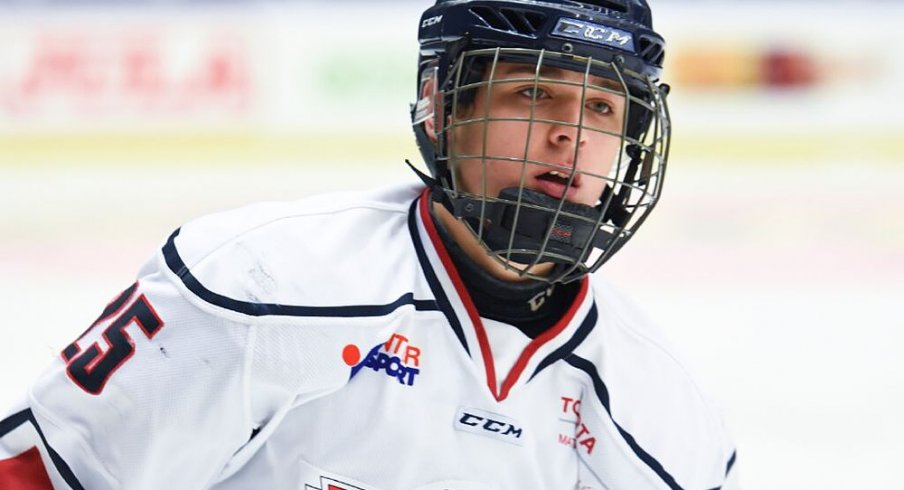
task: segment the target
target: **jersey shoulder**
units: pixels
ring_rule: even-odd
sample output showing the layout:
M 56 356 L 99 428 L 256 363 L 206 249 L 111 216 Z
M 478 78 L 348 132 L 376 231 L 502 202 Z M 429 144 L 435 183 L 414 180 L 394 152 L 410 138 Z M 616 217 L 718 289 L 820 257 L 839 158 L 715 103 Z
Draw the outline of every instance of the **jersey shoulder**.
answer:
M 727 465 L 733 462 L 734 445 L 724 425 L 720 411 L 700 387 L 697 381 L 658 326 L 628 297 L 603 278 L 595 276 L 592 280 L 599 318 L 596 328 L 575 353 L 591 363 L 608 394 L 608 410 L 611 418 L 633 436 L 640 446 L 649 448 L 651 454 L 662 459 L 662 466 L 676 469 L 676 477 L 683 476 L 687 482 L 701 477 L 712 483 L 724 477 Z
M 188 223 L 172 234 L 159 254 L 158 265 L 173 274 L 194 295 L 206 302 L 254 315 L 262 308 L 295 305 L 315 308 L 387 304 L 410 292 L 410 282 L 406 278 L 414 279 L 417 262 L 411 258 L 411 240 L 407 228 L 408 209 L 422 188 L 411 184 L 358 193 L 331 193 L 291 202 L 267 202 L 206 216 Z
M 256 233 L 278 233 L 290 229 L 307 226 L 330 218 L 347 220 L 350 216 L 367 214 L 366 218 L 386 217 L 406 213 L 411 201 L 419 194 L 416 186 L 395 186 L 366 192 L 339 192 L 318 195 L 294 201 L 276 202 L 261 202 L 201 217 L 187 223 L 178 231 L 177 248 L 187 264 L 196 264 L 230 244 Z M 322 230 L 321 235 L 328 235 L 331 230 Z M 323 237 L 316 235 L 309 238 L 316 239 Z

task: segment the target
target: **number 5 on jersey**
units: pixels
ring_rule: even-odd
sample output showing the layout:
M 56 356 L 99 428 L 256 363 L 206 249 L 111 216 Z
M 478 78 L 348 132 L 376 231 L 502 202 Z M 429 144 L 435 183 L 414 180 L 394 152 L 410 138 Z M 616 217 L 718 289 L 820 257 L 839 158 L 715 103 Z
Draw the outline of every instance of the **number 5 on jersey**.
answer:
M 152 339 L 164 325 L 157 313 L 143 294 L 132 301 L 139 284 L 135 283 L 123 292 L 107 306 L 98 318 L 77 340 L 64 349 L 61 355 L 67 366 L 67 374 L 74 383 L 87 392 L 93 395 L 101 394 L 106 384 L 112 376 L 135 352 L 135 343 L 125 328 L 135 323 L 148 338 Z M 105 351 L 101 349 L 99 340 L 83 351 L 78 344 L 93 328 L 111 318 L 115 318 L 103 331 L 102 336 L 106 344 Z

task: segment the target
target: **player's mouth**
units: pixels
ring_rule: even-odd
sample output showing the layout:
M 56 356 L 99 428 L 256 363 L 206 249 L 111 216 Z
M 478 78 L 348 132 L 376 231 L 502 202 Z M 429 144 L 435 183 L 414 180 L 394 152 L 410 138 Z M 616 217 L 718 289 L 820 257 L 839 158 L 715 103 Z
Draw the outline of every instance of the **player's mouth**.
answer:
M 547 195 L 560 200 L 563 196 L 567 200 L 574 201 L 579 187 L 580 187 L 581 174 L 577 172 L 572 179 L 568 171 L 551 170 L 547 172 L 540 174 L 535 177 L 537 184 L 537 189 Z M 571 181 L 569 186 L 569 179 Z

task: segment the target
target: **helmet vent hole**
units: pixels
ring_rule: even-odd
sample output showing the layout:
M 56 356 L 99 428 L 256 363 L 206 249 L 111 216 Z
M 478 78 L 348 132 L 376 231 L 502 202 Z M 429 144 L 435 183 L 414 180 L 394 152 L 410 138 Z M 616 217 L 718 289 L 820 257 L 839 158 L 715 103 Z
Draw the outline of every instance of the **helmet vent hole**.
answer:
M 647 62 L 657 66 L 662 66 L 664 59 L 665 52 L 663 43 L 656 39 L 651 38 L 647 36 L 641 36 L 639 40 L 639 52 L 641 57 Z
M 504 16 L 515 26 L 517 31 L 524 34 L 534 34 L 542 26 L 545 19 L 544 15 L 532 12 L 504 8 L 500 10 Z
M 545 15 L 539 13 L 508 8 L 503 8 L 498 10 L 487 6 L 477 6 L 470 9 L 471 12 L 478 17 L 489 27 L 493 29 L 525 35 L 534 35 L 542 26 L 546 19 Z
M 499 13 L 491 7 L 480 6 L 470 9 L 472 13 L 479 17 L 490 27 L 497 30 L 510 31 L 515 28 Z

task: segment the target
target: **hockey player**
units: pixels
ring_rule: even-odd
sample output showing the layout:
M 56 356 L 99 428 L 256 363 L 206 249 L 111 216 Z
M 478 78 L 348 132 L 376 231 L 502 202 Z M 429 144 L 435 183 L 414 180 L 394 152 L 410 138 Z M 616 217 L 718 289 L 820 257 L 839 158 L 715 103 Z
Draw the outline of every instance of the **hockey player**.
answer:
M 659 80 L 665 48 L 645 0 L 440 0 L 421 17 L 417 94 L 411 117 L 428 172 L 420 182 L 358 195 L 331 195 L 285 204 L 262 204 L 199 219 L 174 232 L 137 278 L 32 387 L 25 402 L 0 423 L 0 489 L 267 489 L 470 490 L 537 489 L 735 489 L 734 451 L 720 420 L 648 321 L 608 283 L 592 274 L 631 238 L 657 201 L 663 181 L 670 134 L 665 87 Z

